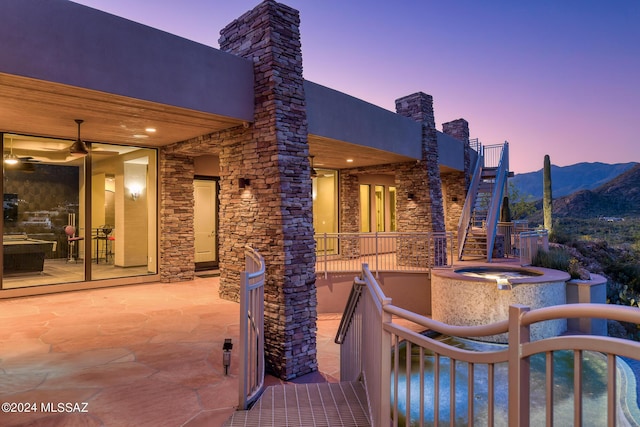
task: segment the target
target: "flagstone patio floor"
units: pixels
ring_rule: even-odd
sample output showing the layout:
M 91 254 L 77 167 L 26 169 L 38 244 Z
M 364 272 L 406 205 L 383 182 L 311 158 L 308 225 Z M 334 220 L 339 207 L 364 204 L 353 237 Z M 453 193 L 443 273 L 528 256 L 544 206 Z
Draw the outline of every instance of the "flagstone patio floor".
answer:
M 196 277 L 193 281 L 176 283 L 155 283 L 0 300 L 0 401 L 3 405 L 0 414 L 0 426 L 63 427 L 219 426 L 233 413 L 238 401 L 239 304 L 218 299 L 219 277 Z M 293 380 L 298 383 L 337 382 L 339 377 L 339 348 L 333 341 L 341 315 L 324 314 L 319 316 L 317 342 L 319 371 Z M 225 375 L 222 363 L 222 346 L 225 338 L 232 338 L 234 345 L 229 375 Z M 278 378 L 267 377 L 267 385 L 282 383 Z

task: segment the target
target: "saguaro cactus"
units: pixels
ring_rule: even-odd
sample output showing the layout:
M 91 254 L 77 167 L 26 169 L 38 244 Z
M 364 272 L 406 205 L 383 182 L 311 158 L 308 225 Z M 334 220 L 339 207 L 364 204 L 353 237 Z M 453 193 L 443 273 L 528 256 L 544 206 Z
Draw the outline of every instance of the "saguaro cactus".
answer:
M 549 155 L 545 155 L 544 159 L 543 180 L 543 213 L 544 227 L 550 234 L 552 230 L 552 191 L 551 170 L 551 166 L 550 159 Z

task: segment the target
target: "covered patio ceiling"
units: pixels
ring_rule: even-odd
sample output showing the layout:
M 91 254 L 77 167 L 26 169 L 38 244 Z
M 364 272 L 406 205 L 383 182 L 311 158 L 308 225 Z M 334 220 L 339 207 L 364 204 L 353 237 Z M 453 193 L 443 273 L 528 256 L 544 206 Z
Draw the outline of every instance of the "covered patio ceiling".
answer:
M 74 119 L 82 119 L 81 136 L 85 141 L 146 147 L 160 147 L 244 124 L 241 120 L 101 92 L 28 78 L 0 73 L 0 128 L 2 132 L 75 140 L 77 136 L 77 125 Z M 309 153 L 314 156 L 315 168 L 341 169 L 411 161 L 416 159 L 316 135 L 309 135 Z M 38 138 L 22 138 L 13 140 L 13 148 L 21 155 L 32 155 L 34 150 L 38 150 L 45 140 Z M 149 132 L 147 128 L 153 128 L 156 132 Z M 5 146 L 5 153 L 10 148 Z
M 153 147 L 158 147 L 242 124 L 242 120 L 236 120 L 211 114 L 85 89 L 6 74 L 0 74 L 0 131 L 75 140 L 77 133 L 77 125 L 74 119 L 82 119 L 82 139 L 87 141 Z M 155 128 L 156 132 L 147 132 L 147 128 Z

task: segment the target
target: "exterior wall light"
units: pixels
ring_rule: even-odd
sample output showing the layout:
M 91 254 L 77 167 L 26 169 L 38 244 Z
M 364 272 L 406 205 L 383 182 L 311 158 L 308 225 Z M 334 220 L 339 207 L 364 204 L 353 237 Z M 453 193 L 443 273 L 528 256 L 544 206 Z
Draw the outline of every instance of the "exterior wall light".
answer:
M 415 197 L 414 193 L 408 193 L 407 198 L 407 200 L 412 201 L 416 198 Z
M 224 376 L 228 375 L 229 368 L 231 363 L 231 351 L 233 346 L 232 341 L 232 339 L 228 338 L 227 337 L 224 341 L 223 346 L 223 360 Z
M 244 189 L 246 187 L 250 185 L 250 180 L 246 178 L 239 178 L 238 182 L 238 186 L 240 189 Z

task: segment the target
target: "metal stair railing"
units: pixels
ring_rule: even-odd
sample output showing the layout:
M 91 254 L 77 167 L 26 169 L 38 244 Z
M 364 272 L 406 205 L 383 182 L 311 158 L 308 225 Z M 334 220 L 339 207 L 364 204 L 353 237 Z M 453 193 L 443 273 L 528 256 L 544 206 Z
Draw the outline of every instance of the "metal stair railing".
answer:
M 473 175 L 470 183 L 468 192 L 459 221 L 458 228 L 458 259 L 461 260 L 468 233 L 473 217 L 473 211 L 475 206 L 482 173 L 483 165 L 483 155 L 479 153 Z
M 508 143 L 504 142 L 502 151 L 496 172 L 495 183 L 486 222 L 487 240 L 487 262 L 491 262 L 498 225 L 500 208 L 504 193 L 504 189 L 508 172 Z

